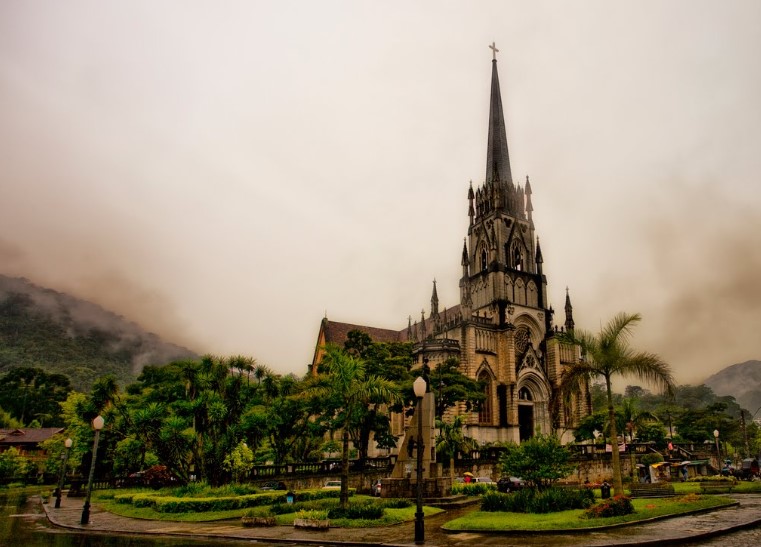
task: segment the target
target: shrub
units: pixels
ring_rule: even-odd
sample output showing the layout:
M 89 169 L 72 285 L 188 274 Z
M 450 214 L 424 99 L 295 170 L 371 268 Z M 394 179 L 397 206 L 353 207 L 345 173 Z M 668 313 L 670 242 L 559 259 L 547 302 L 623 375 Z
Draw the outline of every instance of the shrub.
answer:
M 328 511 L 312 510 L 302 510 L 297 512 L 296 518 L 300 519 L 315 520 L 326 520 L 328 517 Z
M 382 500 L 380 503 L 383 508 L 397 509 L 410 507 L 414 504 L 411 500 L 402 498 L 389 498 Z
M 272 513 L 277 515 L 297 512 L 304 510 L 328 510 L 338 505 L 338 499 L 323 499 L 321 500 L 312 500 L 296 502 L 292 504 L 282 503 L 273 504 L 270 509 Z
M 158 489 L 169 485 L 177 480 L 168 470 L 166 466 L 160 465 L 155 465 L 145 470 L 142 476 L 143 483 L 151 488 Z
M 627 515 L 635 512 L 630 498 L 625 496 L 620 495 L 603 501 L 602 502 L 587 509 L 582 516 L 584 518 L 604 518 Z
M 496 491 L 496 484 L 486 483 L 478 483 L 473 482 L 469 483 L 455 483 L 452 487 L 451 492 L 453 495 L 462 494 L 469 496 L 479 496 L 487 494 L 487 493 Z
M 482 499 L 481 510 L 489 512 L 548 513 L 574 509 L 584 509 L 590 507 L 594 502 L 594 493 L 589 489 L 567 489 L 552 488 L 542 491 L 531 489 L 525 489 L 512 494 L 495 493 L 486 494 Z
M 242 517 L 252 518 L 257 517 L 273 517 L 276 515 L 269 510 L 270 509 L 266 509 L 260 508 L 261 509 L 254 508 L 246 509 L 242 515 Z
M 333 508 L 328 511 L 328 517 L 331 519 L 337 519 L 341 518 L 350 519 L 377 519 L 382 517 L 384 510 L 382 506 L 371 503 L 367 503 L 363 504 L 358 504 L 350 505 L 344 509 L 344 508 L 337 507 Z

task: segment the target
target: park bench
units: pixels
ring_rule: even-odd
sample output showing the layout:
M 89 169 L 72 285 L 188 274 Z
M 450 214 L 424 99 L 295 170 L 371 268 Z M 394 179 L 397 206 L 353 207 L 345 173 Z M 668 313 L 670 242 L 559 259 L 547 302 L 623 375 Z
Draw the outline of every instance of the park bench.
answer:
M 705 494 L 710 493 L 730 493 L 734 487 L 734 483 L 727 481 L 704 481 L 700 483 L 701 492 Z
M 630 487 L 630 493 L 632 497 L 643 498 L 652 498 L 671 497 L 675 496 L 675 491 L 672 484 L 664 482 L 660 482 L 658 483 L 648 483 L 632 484 Z

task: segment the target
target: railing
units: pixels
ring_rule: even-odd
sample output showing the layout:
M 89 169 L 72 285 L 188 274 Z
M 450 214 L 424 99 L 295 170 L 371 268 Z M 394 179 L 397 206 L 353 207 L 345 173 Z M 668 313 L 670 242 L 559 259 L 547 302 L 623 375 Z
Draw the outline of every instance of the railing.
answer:
M 276 465 L 268 465 L 254 466 L 248 474 L 249 479 L 306 475 L 325 475 L 334 474 L 340 470 L 341 466 L 341 460 L 331 460 L 327 461 L 315 462 L 292 463 Z M 365 461 L 364 469 L 387 469 L 393 467 L 396 457 L 387 457 L 367 458 Z M 358 472 L 362 470 L 359 460 L 349 460 L 349 472 Z
M 589 459 L 604 458 L 611 453 L 607 448 L 605 444 L 572 444 L 566 446 L 572 453 L 572 457 L 579 459 Z M 629 454 L 633 452 L 636 455 L 645 455 L 643 454 L 658 452 L 652 443 L 627 443 L 625 449 L 618 452 L 621 454 Z

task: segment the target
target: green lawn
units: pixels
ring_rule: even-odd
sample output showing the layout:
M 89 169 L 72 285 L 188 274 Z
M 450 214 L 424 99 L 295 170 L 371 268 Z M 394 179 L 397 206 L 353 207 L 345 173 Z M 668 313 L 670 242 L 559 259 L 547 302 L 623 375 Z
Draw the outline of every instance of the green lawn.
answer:
M 676 498 L 632 499 L 635 509 L 635 513 L 630 515 L 600 519 L 582 519 L 583 510 L 571 510 L 546 514 L 530 514 L 475 511 L 445 524 L 443 529 L 455 531 L 490 531 L 494 530 L 515 531 L 525 530 L 532 531 L 542 531 L 592 528 L 614 524 L 629 523 L 652 518 L 668 516 L 704 509 L 715 508 L 730 505 L 735 502 L 726 496 L 698 496 L 693 502 Z

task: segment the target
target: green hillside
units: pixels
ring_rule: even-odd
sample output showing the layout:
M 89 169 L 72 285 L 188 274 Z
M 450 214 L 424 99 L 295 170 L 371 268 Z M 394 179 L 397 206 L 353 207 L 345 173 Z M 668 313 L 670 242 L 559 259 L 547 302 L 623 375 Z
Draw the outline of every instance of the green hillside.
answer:
M 146 332 L 135 324 L 94 304 L 52 290 L 39 287 L 24 279 L 0 276 L 0 374 L 18 366 L 38 367 L 47 372 L 63 374 L 69 377 L 74 389 L 88 392 L 94 380 L 106 374 L 113 374 L 122 385 L 133 382 L 145 364 L 163 364 L 176 359 L 197 357 L 192 351 L 163 341 L 154 334 Z

